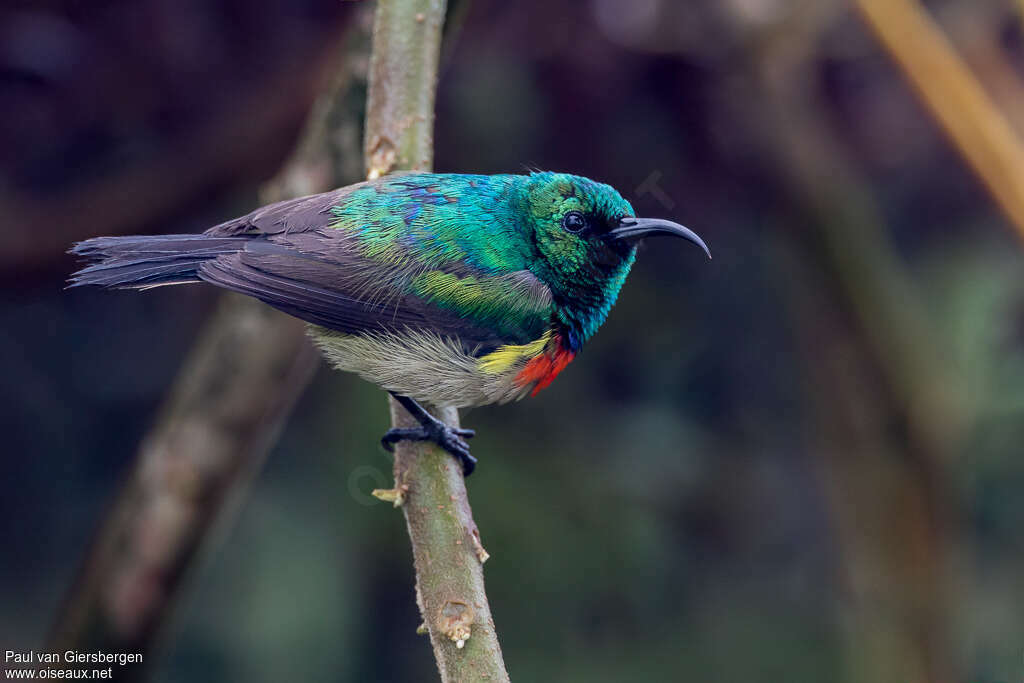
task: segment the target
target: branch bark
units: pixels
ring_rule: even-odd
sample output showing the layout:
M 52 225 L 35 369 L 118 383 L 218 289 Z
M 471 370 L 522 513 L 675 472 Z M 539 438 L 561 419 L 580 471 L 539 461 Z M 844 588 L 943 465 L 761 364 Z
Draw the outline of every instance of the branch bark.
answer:
M 413 548 L 417 600 L 443 681 L 509 681 L 484 588 L 482 564 L 488 558 L 472 515 L 461 468 L 449 454 L 429 443 L 402 442 L 396 448 L 394 471 L 396 487 L 385 496 L 402 506 Z M 378 0 L 370 72 L 365 147 L 368 178 L 374 178 L 398 170 L 430 171 L 432 166 L 434 104 L 445 0 Z M 395 400 L 389 399 L 393 427 L 413 427 L 417 424 Z M 434 410 L 448 425 L 459 426 L 456 409 Z
M 68 649 L 142 653 L 147 663 L 181 593 L 184 581 L 216 529 L 226 526 L 269 452 L 297 400 L 315 372 L 318 355 L 305 336 L 305 324 L 244 296 L 230 294 L 225 296 L 179 374 L 160 418 L 141 444 L 136 462 L 90 547 L 77 580 L 69 592 L 50 637 L 47 651 L 63 651 Z M 368 43 L 368 22 L 356 18 L 335 61 L 341 63 L 331 87 L 316 105 L 305 134 L 288 165 L 260 191 L 262 200 L 271 201 L 320 191 L 357 179 L 360 169 L 346 171 L 336 158 L 359 158 L 358 121 L 363 111 L 346 97 L 355 81 Z M 119 674 L 124 681 L 144 676 L 144 667 L 128 667 Z M 353 122 L 347 151 L 340 119 Z

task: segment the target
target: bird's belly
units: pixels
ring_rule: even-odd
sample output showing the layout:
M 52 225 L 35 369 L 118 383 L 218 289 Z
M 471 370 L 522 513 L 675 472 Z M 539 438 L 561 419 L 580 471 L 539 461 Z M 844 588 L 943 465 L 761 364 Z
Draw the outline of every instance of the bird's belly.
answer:
M 517 382 L 518 367 L 513 366 L 498 372 L 483 368 L 479 359 L 464 352 L 457 343 L 429 333 L 410 332 L 349 335 L 315 326 L 309 326 L 311 337 L 331 364 L 338 369 L 353 372 L 385 389 L 437 406 L 469 407 L 517 400 L 528 394 L 533 385 Z

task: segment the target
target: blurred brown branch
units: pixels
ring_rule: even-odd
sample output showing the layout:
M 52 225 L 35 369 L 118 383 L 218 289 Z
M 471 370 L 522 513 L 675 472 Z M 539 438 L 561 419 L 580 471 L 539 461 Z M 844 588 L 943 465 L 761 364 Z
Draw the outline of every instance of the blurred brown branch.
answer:
M 226 295 L 180 374 L 161 419 L 142 443 L 136 464 L 94 541 L 80 575 L 65 604 L 49 644 L 49 650 L 83 649 L 144 653 L 147 657 L 179 594 L 182 581 L 216 522 L 222 522 L 230 501 L 238 501 L 262 463 L 295 402 L 316 368 L 316 355 L 306 341 L 302 324 L 240 295 Z
M 395 459 L 395 489 L 389 492 L 392 499 L 402 506 L 412 544 L 416 574 L 416 597 L 443 681 L 508 681 L 484 586 L 482 564 L 486 558 L 472 514 L 460 465 L 446 452 L 427 442 L 397 444 Z M 379 0 L 374 29 L 374 41 L 370 72 L 365 149 L 368 176 L 372 178 L 397 170 L 429 171 L 432 167 L 434 103 L 445 0 Z M 417 426 L 411 416 L 392 398 L 390 402 L 392 424 L 397 427 Z M 458 426 L 458 412 L 450 407 L 434 413 L 450 425 Z
M 136 463 L 91 546 L 79 577 L 69 593 L 49 642 L 48 650 L 99 650 L 150 654 L 181 593 L 183 581 L 216 527 L 228 523 L 233 504 L 241 500 L 317 366 L 317 355 L 305 336 L 305 324 L 251 299 L 227 294 L 180 372 L 163 413 L 140 447 Z M 359 156 L 357 125 L 345 136 L 342 121 L 359 121 L 360 108 L 351 106 L 346 97 L 365 66 L 368 22 L 356 22 L 336 60 L 338 67 L 334 83 L 317 104 L 304 137 L 288 165 L 262 192 L 267 201 L 324 190 L 353 179 L 341 169 Z M 141 672 L 126 669 L 122 675 L 141 676 Z
M 868 24 L 915 88 L 930 111 L 983 182 L 1020 234 L 1024 238 L 1024 146 L 1010 123 L 973 76 L 936 23 L 916 0 L 857 0 L 857 5 Z
M 998 3 L 991 4 L 955 5 L 945 7 L 937 18 L 977 79 L 992 98 L 996 106 L 1004 113 L 1019 135 L 1024 134 L 1024 85 L 1007 51 L 998 39 L 1010 9 Z

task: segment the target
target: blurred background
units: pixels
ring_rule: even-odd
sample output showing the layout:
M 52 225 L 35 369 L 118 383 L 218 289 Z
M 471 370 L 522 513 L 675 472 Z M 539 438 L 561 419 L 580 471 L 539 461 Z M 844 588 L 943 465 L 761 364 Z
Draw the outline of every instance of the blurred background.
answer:
M 532 401 L 466 412 L 480 466 L 468 485 L 489 560 L 487 588 L 510 674 L 519 681 L 1016 681 L 1024 678 L 1024 267 L 1012 191 L 999 196 L 998 183 L 1024 183 L 1016 168 L 949 139 L 864 16 L 894 27 L 906 61 L 929 49 L 882 9 L 872 15 L 840 0 L 523 0 L 513 3 L 476 0 L 451 7 L 438 92 L 435 169 L 444 172 L 569 171 L 611 183 L 643 214 L 678 220 L 699 232 L 713 248 L 714 262 L 690 248 L 645 248 L 607 324 L 557 382 Z M 71 242 L 96 235 L 198 231 L 259 205 L 259 188 L 280 170 L 342 53 L 351 114 L 334 128 L 343 175 L 359 178 L 367 5 L 334 1 L 13 0 L 0 9 L 0 422 L 0 649 L 41 649 L 90 543 L 219 293 L 208 287 L 163 288 L 146 294 L 62 289 L 75 264 L 64 252 Z M 410 548 L 401 515 L 367 494 L 390 481 L 390 459 L 376 444 L 389 422 L 383 394 L 357 378 L 320 368 L 217 544 L 201 556 L 150 671 L 155 681 L 413 681 L 437 676 L 428 641 L 417 635 Z M 942 0 L 915 6 L 968 65 L 975 90 L 961 91 L 946 69 L 931 73 L 936 100 L 953 104 L 982 141 L 998 121 L 1010 155 L 1024 126 L 1024 5 L 1010 0 Z

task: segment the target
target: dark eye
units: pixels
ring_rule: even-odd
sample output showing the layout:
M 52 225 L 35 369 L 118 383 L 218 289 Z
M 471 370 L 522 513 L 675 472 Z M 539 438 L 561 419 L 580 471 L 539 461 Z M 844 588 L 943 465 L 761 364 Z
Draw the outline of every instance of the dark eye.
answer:
M 563 216 L 563 226 L 565 230 L 573 233 L 577 233 L 583 230 L 587 225 L 587 221 L 585 217 L 582 213 L 576 211 L 572 211 Z

